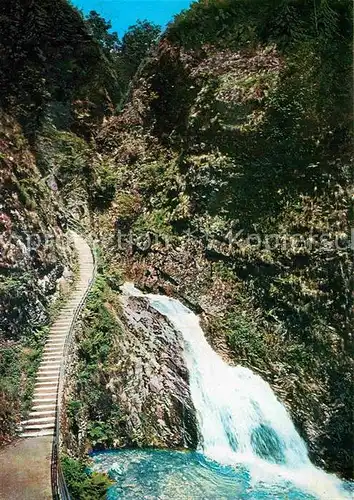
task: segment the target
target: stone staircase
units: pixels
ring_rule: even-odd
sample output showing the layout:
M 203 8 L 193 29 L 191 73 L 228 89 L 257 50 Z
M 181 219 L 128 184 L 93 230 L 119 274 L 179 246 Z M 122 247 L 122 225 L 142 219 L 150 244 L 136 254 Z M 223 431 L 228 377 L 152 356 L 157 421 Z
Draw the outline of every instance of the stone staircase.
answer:
M 74 290 L 70 298 L 61 310 L 57 319 L 52 326 L 47 340 L 45 346 L 40 366 L 37 374 L 31 410 L 27 420 L 21 422 L 21 428 L 20 437 L 36 437 L 40 436 L 53 435 L 55 426 L 56 410 L 60 370 L 63 359 L 65 340 L 70 330 L 72 324 L 74 320 L 75 314 L 83 299 L 93 277 L 94 267 L 94 262 L 90 247 L 82 237 L 72 232 L 74 243 L 77 251 L 79 264 L 79 276 Z

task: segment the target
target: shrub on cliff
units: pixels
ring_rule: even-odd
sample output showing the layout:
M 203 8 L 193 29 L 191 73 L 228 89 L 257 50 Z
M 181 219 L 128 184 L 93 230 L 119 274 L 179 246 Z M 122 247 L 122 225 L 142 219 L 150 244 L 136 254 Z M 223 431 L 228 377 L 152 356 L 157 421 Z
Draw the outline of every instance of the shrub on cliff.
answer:
M 67 456 L 63 456 L 61 459 L 61 463 L 67 486 L 73 499 L 78 500 L 104 500 L 106 497 L 107 490 L 112 483 L 106 475 L 99 473 L 90 471 L 87 463 L 83 461 L 73 459 Z

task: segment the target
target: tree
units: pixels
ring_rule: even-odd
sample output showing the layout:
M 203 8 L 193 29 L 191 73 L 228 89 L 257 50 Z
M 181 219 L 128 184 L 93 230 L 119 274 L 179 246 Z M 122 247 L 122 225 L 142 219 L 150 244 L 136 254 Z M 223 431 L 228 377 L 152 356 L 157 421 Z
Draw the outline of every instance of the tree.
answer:
M 124 78 L 125 76 L 125 81 L 129 81 L 134 75 L 143 59 L 146 57 L 151 48 L 157 41 L 161 32 L 161 27 L 146 20 L 138 20 L 136 24 L 129 27 L 122 40 L 121 50 Z
M 110 32 L 112 26 L 111 21 L 107 21 L 102 17 L 95 11 L 93 9 L 85 19 L 85 22 L 91 35 L 101 46 L 105 51 L 111 52 L 115 52 L 119 50 L 120 45 L 119 38 L 117 32 Z

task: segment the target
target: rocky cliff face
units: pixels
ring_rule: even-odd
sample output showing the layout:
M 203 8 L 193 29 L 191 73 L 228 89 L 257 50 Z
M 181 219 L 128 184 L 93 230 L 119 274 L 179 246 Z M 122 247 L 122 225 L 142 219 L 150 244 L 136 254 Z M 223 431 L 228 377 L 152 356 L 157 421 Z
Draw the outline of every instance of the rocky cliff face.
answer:
M 43 177 L 38 167 L 35 156 L 18 122 L 7 114 L 0 113 L 0 184 L 1 188 L 0 201 L 0 444 L 11 439 L 16 430 L 16 426 L 27 409 L 34 383 L 33 379 L 46 333 L 46 327 L 50 322 L 57 305 L 65 296 L 73 282 L 75 269 L 75 257 L 71 243 L 66 233 L 65 218 L 61 206 L 59 195 L 53 184 Z
M 198 442 L 198 434 L 195 412 L 189 389 L 187 369 L 183 357 L 183 347 L 180 333 L 175 330 L 164 317 L 151 308 L 146 299 L 123 297 L 121 309 L 113 294 L 110 299 L 105 298 L 103 306 L 111 316 L 112 326 L 104 355 L 91 374 L 87 369 L 94 361 L 93 351 L 87 347 L 99 333 L 101 329 L 91 330 L 89 326 L 92 310 L 89 302 L 88 312 L 84 313 L 82 329 L 77 333 L 77 351 L 72 368 L 71 383 L 66 395 L 67 412 L 64 418 L 64 451 L 79 456 L 91 448 L 122 447 L 195 448 Z M 91 376 L 91 393 L 86 393 L 90 386 L 84 384 L 82 379 Z
M 3 114 L 0 132 L 1 162 L 1 182 L 2 186 L 0 199 L 1 249 L 1 273 L 0 336 L 4 339 L 18 340 L 48 321 L 49 306 L 56 295 L 59 296 L 61 290 L 59 279 L 65 275 L 68 279 L 72 273 L 74 262 L 70 242 L 65 234 L 65 217 L 61 208 L 56 186 L 51 184 L 42 177 L 33 154 L 17 123 L 7 116 Z
M 109 382 L 109 388 L 126 418 L 126 428 L 122 435 L 127 435 L 125 444 L 136 444 L 147 447 L 195 448 L 198 441 L 197 427 L 194 408 L 189 389 L 188 374 L 183 357 L 183 345 L 181 334 L 172 327 L 165 318 L 151 308 L 146 299 L 134 298 L 125 298 L 123 308 L 123 334 L 115 341 L 118 355 L 117 364 Z

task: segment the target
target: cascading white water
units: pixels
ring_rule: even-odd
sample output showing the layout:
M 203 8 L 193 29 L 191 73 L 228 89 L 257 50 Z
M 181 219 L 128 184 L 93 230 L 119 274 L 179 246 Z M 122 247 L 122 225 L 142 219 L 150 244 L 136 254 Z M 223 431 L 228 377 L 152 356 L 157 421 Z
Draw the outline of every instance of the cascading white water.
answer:
M 219 463 L 236 466 L 240 464 L 247 464 L 255 480 L 267 480 L 271 476 L 294 482 L 322 498 L 333 500 L 347 497 L 341 489 L 341 480 L 314 467 L 309 460 L 305 443 L 298 434 L 285 408 L 276 397 L 268 383 L 248 369 L 240 366 L 233 367 L 224 362 L 213 350 L 206 340 L 197 316 L 178 301 L 169 297 L 157 295 L 145 295 L 153 307 L 168 318 L 183 336 L 185 347 L 184 353 L 189 374 L 191 394 L 197 413 L 200 430 L 203 440 L 201 447 L 204 454 Z M 123 292 L 129 295 L 142 296 L 144 295 L 130 283 L 123 286 Z
M 283 462 L 292 467 L 307 465 L 309 461 L 304 443 L 296 431 L 284 407 L 276 398 L 269 385 L 250 370 L 241 366 L 231 367 L 216 354 L 206 340 L 199 324 L 199 318 L 177 301 L 164 296 L 151 297 L 151 305 L 168 317 L 183 335 L 185 346 L 185 355 L 190 377 L 190 385 L 193 402 L 197 410 L 201 433 L 203 437 L 203 451 L 210 457 L 233 463 L 236 457 L 240 461 L 240 454 L 249 457 L 258 454 L 273 462 Z

